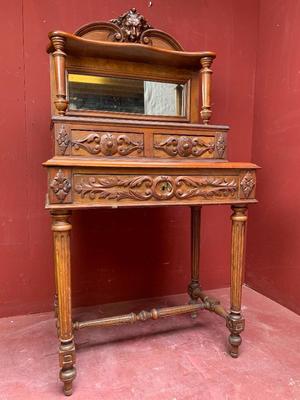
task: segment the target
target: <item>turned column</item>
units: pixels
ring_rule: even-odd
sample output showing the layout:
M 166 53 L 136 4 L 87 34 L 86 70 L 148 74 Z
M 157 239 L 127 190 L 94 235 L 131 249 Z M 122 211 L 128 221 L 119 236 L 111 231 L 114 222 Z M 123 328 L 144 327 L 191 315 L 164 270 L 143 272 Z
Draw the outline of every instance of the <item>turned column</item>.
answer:
M 201 295 L 201 290 L 199 282 L 199 257 L 200 235 L 201 213 L 201 206 L 192 206 L 191 209 L 191 281 L 188 287 L 188 293 L 190 297 L 190 304 L 195 304 Z M 193 319 L 198 315 L 195 311 L 192 315 Z
M 232 223 L 231 263 L 231 286 L 230 299 L 231 303 L 230 310 L 227 320 L 227 326 L 231 333 L 229 337 L 230 350 L 229 350 L 231 357 L 238 358 L 238 349 L 242 341 L 240 334 L 244 329 L 245 322 L 241 312 L 242 283 L 244 262 L 245 248 L 246 220 L 247 222 L 247 205 L 233 205 L 232 207 L 233 213 L 231 217 Z
M 55 36 L 51 38 L 53 46 L 54 46 L 55 50 L 52 54 L 54 58 L 55 79 L 56 83 L 56 99 L 54 100 L 55 106 L 59 114 L 64 115 L 68 105 L 66 98 L 66 88 L 65 65 L 65 61 L 66 55 L 64 51 L 64 44 L 65 42 L 63 37 Z
M 64 385 L 64 392 L 67 396 L 72 394 L 72 382 L 76 375 L 76 371 L 74 367 L 75 359 L 75 347 L 73 337 L 73 333 L 71 309 L 71 286 L 70 251 L 70 232 L 72 227 L 68 220 L 71 213 L 68 211 L 51 211 L 52 219 L 52 227 L 54 243 L 54 258 L 57 290 L 58 310 L 58 331 L 60 344 L 59 347 L 60 378 Z
M 211 109 L 211 79 L 212 71 L 211 67 L 214 57 L 210 56 L 206 56 L 206 57 L 201 58 L 201 67 L 202 67 L 200 71 L 202 78 L 202 106 L 200 114 L 204 124 L 208 124 L 211 117 L 212 112 Z

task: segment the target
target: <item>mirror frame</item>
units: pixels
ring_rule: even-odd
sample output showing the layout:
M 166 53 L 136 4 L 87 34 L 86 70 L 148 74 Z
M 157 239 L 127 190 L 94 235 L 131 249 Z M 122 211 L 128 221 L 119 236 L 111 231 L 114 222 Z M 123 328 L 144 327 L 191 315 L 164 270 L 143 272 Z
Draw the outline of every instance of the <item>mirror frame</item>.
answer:
M 141 120 L 150 121 L 190 122 L 194 119 L 199 118 L 199 111 L 191 108 L 191 99 L 199 104 L 200 92 L 199 72 L 194 70 L 179 68 L 171 66 L 130 62 L 122 60 L 97 59 L 97 61 L 88 57 L 80 57 L 80 58 L 69 56 L 66 61 L 65 76 L 66 95 L 68 100 L 68 73 L 121 78 L 136 79 L 170 83 L 181 83 L 187 85 L 186 108 L 186 116 L 162 116 L 120 112 L 116 112 L 93 110 L 76 110 L 66 109 L 65 115 L 76 117 L 99 117 L 115 119 Z M 195 115 L 191 116 L 191 110 Z
M 116 74 L 92 73 L 88 73 L 88 71 L 82 71 L 66 70 L 66 91 L 68 106 L 66 114 L 71 115 L 74 113 L 76 115 L 80 114 L 81 115 L 88 113 L 88 114 L 92 113 L 98 116 L 106 116 L 110 115 L 119 116 L 123 118 L 128 117 L 136 118 L 137 116 L 146 119 L 159 119 L 176 120 L 180 119 L 185 121 L 188 120 L 189 115 L 190 87 L 190 80 L 184 81 L 180 81 L 177 79 L 173 80 L 159 79 L 152 78 L 152 79 L 140 77 L 132 76 L 121 76 Z M 132 112 L 116 111 L 112 111 L 89 109 L 69 109 L 69 82 L 68 75 L 70 74 L 74 74 L 112 78 L 126 79 L 137 80 L 145 82 L 159 82 L 169 84 L 177 84 L 186 85 L 186 91 L 185 102 L 186 106 L 184 115 L 168 115 L 136 113 Z

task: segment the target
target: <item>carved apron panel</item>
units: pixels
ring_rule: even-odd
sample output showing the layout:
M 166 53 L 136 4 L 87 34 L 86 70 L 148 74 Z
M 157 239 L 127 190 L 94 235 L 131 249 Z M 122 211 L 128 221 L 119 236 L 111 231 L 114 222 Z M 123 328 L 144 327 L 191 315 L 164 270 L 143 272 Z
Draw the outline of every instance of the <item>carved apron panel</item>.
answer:
M 201 177 L 195 176 L 166 176 L 160 175 L 156 176 L 150 175 L 135 176 L 121 175 L 112 175 L 108 176 L 102 175 L 74 175 L 74 201 L 81 203 L 93 202 L 97 203 L 114 201 L 119 202 L 134 201 L 138 202 L 157 201 L 169 201 L 176 202 L 201 199 L 207 200 L 216 199 L 236 199 L 238 191 L 238 176 L 205 176 Z

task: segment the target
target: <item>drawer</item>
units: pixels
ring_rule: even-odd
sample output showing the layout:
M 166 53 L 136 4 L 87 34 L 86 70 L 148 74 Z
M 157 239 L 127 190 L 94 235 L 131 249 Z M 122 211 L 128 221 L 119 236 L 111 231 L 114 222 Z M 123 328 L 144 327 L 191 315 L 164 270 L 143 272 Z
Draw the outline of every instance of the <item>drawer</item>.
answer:
M 112 131 L 90 130 L 84 130 L 72 129 L 68 126 L 61 125 L 56 132 L 56 154 L 61 155 L 66 155 L 87 157 L 91 156 L 95 157 L 121 157 L 125 156 L 134 158 L 144 156 L 144 133 L 139 133 Z
M 152 172 L 143 171 L 139 173 L 123 174 L 117 171 L 110 171 L 110 173 L 101 172 L 97 173 L 89 169 L 49 168 L 49 202 L 53 204 L 72 204 L 76 206 L 92 207 L 96 206 L 103 207 L 170 204 L 178 205 L 199 204 L 227 204 L 241 202 L 255 202 L 255 171 L 236 170 L 230 171 L 215 170 L 211 171 L 206 170 L 190 173 L 183 171 L 174 174 L 170 171 Z
M 73 178 L 74 185 L 73 196 L 74 203 L 92 203 L 96 204 L 127 203 L 155 203 L 166 202 L 179 204 L 182 202 L 205 200 L 212 201 L 216 199 L 226 201 L 238 198 L 239 192 L 239 176 L 201 176 L 147 175 L 85 175 L 75 174 Z
M 226 152 L 226 134 L 222 132 L 209 135 L 193 134 L 195 135 L 171 134 L 154 134 L 153 141 L 153 156 L 159 158 L 187 158 L 212 159 L 224 159 Z

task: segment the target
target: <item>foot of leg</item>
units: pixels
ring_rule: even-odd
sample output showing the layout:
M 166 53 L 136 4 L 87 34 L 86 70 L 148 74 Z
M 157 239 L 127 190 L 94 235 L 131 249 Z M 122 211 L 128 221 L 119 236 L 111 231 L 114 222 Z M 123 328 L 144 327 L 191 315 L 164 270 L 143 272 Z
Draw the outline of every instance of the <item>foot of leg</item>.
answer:
M 72 383 L 76 376 L 76 370 L 74 366 L 75 360 L 75 346 L 73 340 L 65 343 L 64 342 L 60 344 L 59 352 L 60 360 L 60 368 L 61 366 L 60 375 L 60 380 L 64 383 L 63 391 L 64 389 L 64 394 L 68 396 L 72 394 Z
M 226 324 L 231 333 L 229 336 L 229 343 L 230 347 L 229 349 L 229 353 L 233 358 L 237 358 L 239 354 L 239 347 L 242 342 L 242 339 L 240 335 L 241 333 L 244 329 L 245 325 L 245 321 L 241 314 L 232 312 L 228 315 Z
M 190 304 L 195 304 L 197 303 L 201 293 L 201 289 L 198 282 L 194 281 L 193 283 L 193 281 L 189 284 L 188 289 L 188 293 L 190 297 L 189 305 Z M 196 310 L 195 312 L 191 313 L 191 317 L 194 319 L 196 318 L 198 314 Z

